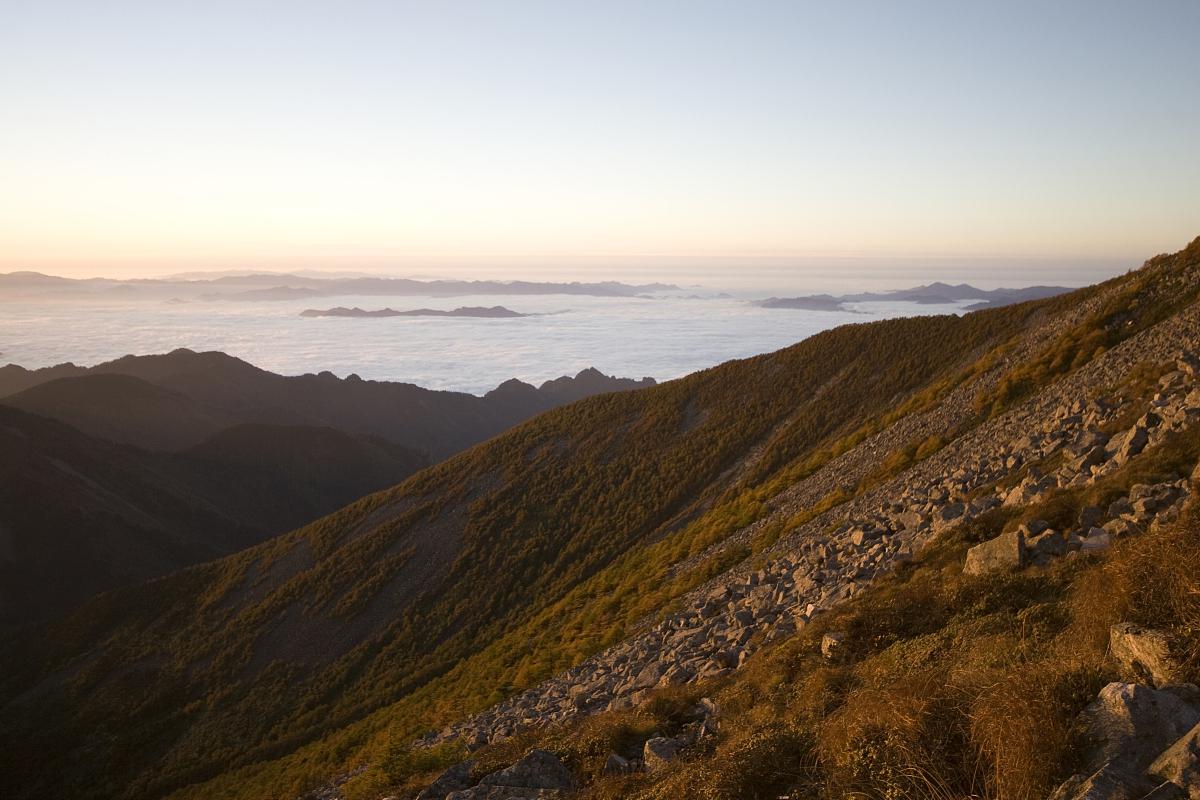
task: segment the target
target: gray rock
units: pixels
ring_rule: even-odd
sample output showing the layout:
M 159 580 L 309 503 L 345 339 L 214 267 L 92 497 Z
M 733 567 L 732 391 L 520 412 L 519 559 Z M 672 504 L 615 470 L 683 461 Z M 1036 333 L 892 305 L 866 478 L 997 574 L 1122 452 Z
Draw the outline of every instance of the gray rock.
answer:
M 603 768 L 603 775 L 615 775 L 628 774 L 634 771 L 634 764 L 616 753 L 610 753 Z
M 1053 530 L 1047 530 L 1027 540 L 1025 549 L 1036 556 L 1058 557 L 1066 554 L 1068 550 L 1068 541 L 1065 533 Z
M 1104 510 L 1097 506 L 1087 506 L 1080 510 L 1078 521 L 1079 527 L 1083 530 L 1088 530 L 1093 527 L 1099 525 L 1104 518 Z
M 1064 783 L 1052 796 L 1052 800 L 1125 800 L 1142 797 L 1160 783 L 1147 777 L 1145 771 L 1157 757 L 1200 722 L 1200 708 L 1170 690 L 1157 690 L 1137 684 L 1111 683 L 1105 687 L 1079 717 L 1085 731 L 1085 771 Z
M 1126 434 L 1118 439 L 1117 445 L 1114 455 L 1114 460 L 1119 464 L 1123 464 L 1141 452 L 1149 441 L 1149 435 L 1147 429 L 1136 425 Z
M 527 787 L 494 786 L 482 784 L 468 789 L 451 792 L 445 796 L 445 800 L 558 800 L 567 794 L 562 790 L 542 789 Z
M 1024 564 L 1024 545 L 1023 536 L 1020 531 L 1012 531 L 1000 535 L 989 541 L 973 547 L 968 551 L 963 573 L 970 575 L 980 575 L 999 570 L 1018 568 Z
M 1167 635 L 1161 631 L 1143 628 L 1135 624 L 1126 622 L 1113 625 L 1110 630 L 1110 651 L 1126 676 L 1160 687 L 1177 682 L 1179 669 L 1171 657 Z
M 542 749 L 534 749 L 521 760 L 509 767 L 486 776 L 480 782 L 481 786 L 509 787 L 535 789 L 570 790 L 573 785 L 573 778 L 570 772 L 554 754 Z
M 1044 520 L 1038 519 L 1033 519 L 1019 525 L 1018 528 L 1026 540 L 1049 529 L 1050 527 L 1049 523 Z
M 1080 543 L 1080 552 L 1086 554 L 1091 554 L 1100 552 L 1107 549 L 1111 543 L 1111 536 L 1108 531 L 1101 529 L 1092 529 L 1088 536 L 1081 538 Z
M 451 766 L 437 777 L 431 784 L 416 796 L 416 800 L 442 800 L 453 791 L 470 788 L 471 783 L 471 771 L 475 763 L 475 760 L 468 760 Z
M 959 502 L 945 504 L 934 513 L 934 518 L 935 526 L 942 527 L 948 526 L 962 517 L 964 512 L 965 507 L 963 503 Z
M 1173 784 L 1186 792 L 1185 796 L 1195 800 L 1200 797 L 1200 723 L 1177 741 L 1154 761 L 1148 770 L 1150 775 Z
M 667 737 L 655 737 L 646 741 L 643 748 L 643 759 L 647 770 L 652 771 L 660 769 L 676 757 L 685 744 L 680 739 Z
M 826 634 L 822 637 L 821 646 L 822 655 L 826 658 L 831 659 L 838 658 L 845 639 L 845 632 L 831 632 Z
M 644 689 L 653 687 L 657 685 L 663 674 L 664 666 L 661 664 L 653 661 L 648 664 L 639 672 L 634 681 L 632 687 L 634 689 Z

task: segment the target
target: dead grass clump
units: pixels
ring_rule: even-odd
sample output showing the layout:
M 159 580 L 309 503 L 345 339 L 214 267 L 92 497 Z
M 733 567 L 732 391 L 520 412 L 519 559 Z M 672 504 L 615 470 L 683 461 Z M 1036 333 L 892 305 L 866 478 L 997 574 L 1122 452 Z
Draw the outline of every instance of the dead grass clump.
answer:
M 655 800 L 754 800 L 778 797 L 783 790 L 806 791 L 820 787 L 822 783 L 812 735 L 806 730 L 784 723 L 777 723 L 724 740 L 709 758 L 680 762 L 664 780 L 658 782 L 649 792 L 637 796 Z
M 982 688 L 970 708 L 970 736 L 980 755 L 984 796 L 1004 800 L 1029 800 L 1046 797 L 1064 777 L 1062 765 L 1069 762 L 1077 737 L 1072 734 L 1075 717 L 1108 681 L 1098 664 L 1074 663 L 1049 658 L 1021 666 L 997 675 L 994 684 Z
M 1073 599 L 1080 627 L 1088 623 L 1093 639 L 1107 640 L 1109 625 L 1122 621 L 1130 621 L 1167 631 L 1173 640 L 1175 654 L 1193 679 L 1200 677 L 1200 505 L 1193 501 L 1175 524 L 1164 528 L 1153 528 L 1140 536 L 1119 542 L 1103 566 L 1080 581 Z
M 896 800 L 903 798 L 946 798 L 970 796 L 974 770 L 961 697 L 939 670 L 929 670 L 922 676 L 894 682 L 886 687 L 856 690 L 820 729 L 819 750 L 827 781 L 825 795 L 831 797 L 868 797 Z

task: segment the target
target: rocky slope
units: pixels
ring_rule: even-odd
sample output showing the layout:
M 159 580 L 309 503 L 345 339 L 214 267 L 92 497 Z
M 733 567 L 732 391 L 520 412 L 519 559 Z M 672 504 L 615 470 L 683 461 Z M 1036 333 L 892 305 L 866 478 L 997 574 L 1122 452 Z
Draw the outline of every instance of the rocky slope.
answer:
M 986 528 L 987 542 L 954 565 L 955 580 L 990 580 L 1030 561 L 1036 570 L 1074 564 L 1174 515 L 1191 489 L 1176 472 L 1116 487 L 1146 457 L 1194 431 L 1200 239 L 1184 251 L 1091 291 L 962 317 L 902 320 L 836 329 L 773 355 L 733 363 L 652 390 L 593 399 L 553 412 L 303 530 L 241 555 L 109 598 L 17 645 L 0 674 L 0 745 L 32 765 L 18 780 L 0 781 L 14 796 L 67 792 L 80 796 L 264 797 L 299 793 L 351 766 L 327 793 L 377 797 L 461 742 L 484 758 L 442 795 L 527 797 L 567 788 L 515 782 L 558 770 L 542 754 L 496 762 L 508 742 L 605 715 L 657 713 L 663 692 L 741 679 L 776 648 L 809 637 L 958 531 Z M 701 703 L 672 718 L 670 735 L 640 737 L 638 754 L 618 753 L 611 770 L 637 781 L 698 742 L 714 741 L 715 712 Z M 1064 514 L 1050 508 L 1062 493 L 1094 491 L 1105 500 Z M 827 652 L 859 645 L 828 629 Z M 406 749 L 422 728 L 436 727 L 419 748 Z M 1044 515 L 1018 520 L 1008 514 L 1046 506 Z
M 1135 455 L 1200 422 L 1200 358 L 1184 347 L 1200 341 L 1200 306 L 1194 308 L 1120 345 L 1070 377 L 1045 388 L 1026 403 L 953 442 L 919 466 L 792 530 L 755 570 L 735 570 L 682 599 L 683 610 L 547 682 L 428 738 L 429 743 L 461 737 L 474 747 L 510 735 L 526 726 L 560 722 L 594 710 L 629 708 L 656 686 L 714 679 L 744 663 L 759 646 L 793 633 L 821 612 L 861 591 L 876 575 L 906 561 L 937 534 L 1001 506 L 1034 506 L 1054 489 L 1089 485 L 1123 467 Z M 1187 480 L 1140 487 L 1105 508 L 1088 507 L 1068 530 L 1055 530 L 1039 520 L 974 549 L 968 556 L 967 571 L 1002 569 L 1062 556 L 1106 549 L 1112 539 L 1142 529 L 1159 519 L 1174 520 L 1188 495 Z M 1164 362 L 1175 367 L 1162 375 L 1147 403 L 1108 393 L 1109 387 L 1120 386 L 1135 364 Z M 796 501 L 785 493 L 775 514 L 786 518 L 797 510 Z M 1037 466 L 1057 456 L 1062 462 L 1052 470 Z M 868 453 L 878 442 L 863 445 Z

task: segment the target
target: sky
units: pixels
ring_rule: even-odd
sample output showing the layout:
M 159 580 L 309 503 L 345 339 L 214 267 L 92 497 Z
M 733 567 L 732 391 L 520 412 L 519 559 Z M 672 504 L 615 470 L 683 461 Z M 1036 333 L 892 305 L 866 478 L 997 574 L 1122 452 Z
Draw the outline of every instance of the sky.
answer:
M 132 277 L 198 269 L 321 269 L 400 273 L 576 277 L 706 275 L 760 267 L 803 271 L 931 263 L 946 271 L 1013 266 L 1052 277 L 1124 269 L 1200 236 L 1200 4 L 1194 0 L 987 2 L 521 2 L 229 2 L 0 0 L 0 271 L 29 269 L 69 276 Z

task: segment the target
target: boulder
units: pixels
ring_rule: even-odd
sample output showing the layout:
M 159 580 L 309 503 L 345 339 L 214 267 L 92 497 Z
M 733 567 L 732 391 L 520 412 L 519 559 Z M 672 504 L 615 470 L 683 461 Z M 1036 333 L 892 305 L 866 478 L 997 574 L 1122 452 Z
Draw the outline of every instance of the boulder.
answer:
M 1110 629 L 1110 651 L 1126 676 L 1141 681 L 1160 687 L 1177 682 L 1179 669 L 1171 657 L 1168 639 L 1162 631 L 1144 628 L 1133 623 L 1126 622 L 1113 625 Z
M 1068 552 L 1068 541 L 1065 533 L 1053 530 L 1047 530 L 1027 540 L 1026 545 L 1026 550 L 1035 556 L 1052 557 L 1058 557 L 1064 555 Z
M 1024 564 L 1024 541 L 1021 531 L 1012 531 L 999 535 L 993 539 L 973 547 L 968 551 L 964 567 L 964 573 L 970 575 L 980 575 L 999 570 L 1018 568 Z
M 470 788 L 471 783 L 471 772 L 475 763 L 472 759 L 451 766 L 437 777 L 429 786 L 416 795 L 416 800 L 442 800 L 453 791 Z
M 1033 519 L 1019 525 L 1018 529 L 1026 540 L 1043 532 L 1050 528 L 1049 523 L 1044 520 L 1038 519 Z
M 1149 441 L 1149 435 L 1147 429 L 1136 425 L 1124 435 L 1115 438 L 1117 443 L 1114 454 L 1114 460 L 1119 464 L 1123 464 L 1141 452 Z
M 829 632 L 822 637 L 821 646 L 822 655 L 826 658 L 831 659 L 838 658 L 845 639 L 845 632 Z
M 1096 445 L 1078 457 L 1069 461 L 1068 466 L 1075 472 L 1089 472 L 1091 467 L 1102 463 L 1108 458 L 1104 445 Z
M 1078 518 L 1079 527 L 1083 530 L 1088 530 L 1093 527 L 1098 525 L 1103 521 L 1105 516 L 1104 509 L 1097 506 L 1087 506 L 1081 509 Z
M 1109 532 L 1103 529 L 1095 529 L 1094 527 L 1088 536 L 1081 538 L 1079 552 L 1086 554 L 1094 554 L 1105 550 L 1111 545 L 1111 536 Z
M 646 741 L 643 748 L 643 759 L 647 770 L 652 771 L 660 769 L 676 757 L 684 745 L 683 741 L 677 738 L 667 737 L 655 737 Z
M 857 528 L 851 534 L 850 539 L 853 545 L 861 547 L 866 543 L 873 540 L 878 537 L 881 532 L 875 529 L 869 529 Z
M 933 519 L 936 527 L 945 527 L 960 519 L 963 515 L 965 507 L 963 503 L 959 502 L 945 504 L 934 512 Z
M 634 767 L 633 763 L 616 753 L 610 753 L 603 768 L 603 775 L 615 775 L 628 774 L 634 771 Z
M 1178 787 L 1185 791 L 1184 795 L 1192 800 L 1200 799 L 1200 724 L 1198 724 L 1155 759 L 1148 770 L 1148 774 Z
M 570 790 L 573 785 L 573 778 L 570 772 L 554 754 L 542 749 L 534 749 L 522 759 L 509 767 L 485 776 L 480 782 L 480 786 L 488 786 L 533 789 Z
M 1065 782 L 1052 796 L 1052 800 L 1124 800 L 1143 797 L 1161 782 L 1148 777 L 1144 772 L 1161 754 L 1200 722 L 1200 708 L 1185 691 L 1157 690 L 1143 685 L 1115 682 L 1106 686 L 1079 717 L 1084 730 L 1085 760 L 1084 771 Z
M 563 790 L 483 785 L 482 784 L 468 789 L 451 792 L 445 796 L 445 800 L 559 800 L 567 794 Z
M 663 665 L 657 662 L 651 662 L 640 671 L 634 680 L 632 686 L 633 689 L 645 689 L 657 686 L 663 674 L 664 669 Z

